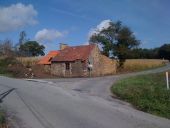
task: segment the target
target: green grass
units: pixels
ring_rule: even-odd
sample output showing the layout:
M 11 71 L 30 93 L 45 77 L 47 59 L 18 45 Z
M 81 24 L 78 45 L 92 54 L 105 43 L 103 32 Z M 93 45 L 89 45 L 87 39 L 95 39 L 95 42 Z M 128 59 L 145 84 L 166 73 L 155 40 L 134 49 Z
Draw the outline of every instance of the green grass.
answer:
M 165 77 L 165 73 L 160 73 L 158 74 L 144 75 L 127 78 L 121 80 L 114 84 L 111 89 L 113 93 L 119 97 L 119 98 L 131 103 L 133 105 L 138 109 L 152 114 L 168 118 L 169 120 L 170 118 L 170 90 L 167 90 L 166 87 Z
M 0 109 L 0 126 L 5 124 L 6 122 L 5 115 L 4 111 Z

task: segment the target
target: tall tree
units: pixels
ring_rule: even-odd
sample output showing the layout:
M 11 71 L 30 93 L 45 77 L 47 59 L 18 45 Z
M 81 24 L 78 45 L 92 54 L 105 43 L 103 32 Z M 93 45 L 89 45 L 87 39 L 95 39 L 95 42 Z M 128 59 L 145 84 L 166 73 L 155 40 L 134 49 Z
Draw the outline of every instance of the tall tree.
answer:
M 132 50 L 128 53 L 127 59 L 158 59 L 159 58 L 158 53 L 159 48 L 153 48 L 149 49 L 143 48 L 145 49 L 141 48 L 137 48 Z
M 19 49 L 22 53 L 22 55 L 29 56 L 35 56 L 44 55 L 45 53 L 44 54 L 45 47 L 44 46 L 39 44 L 38 42 L 34 41 L 29 41 L 23 44 L 21 44 Z
M 166 44 L 162 45 L 159 49 L 158 54 L 159 52 L 159 57 L 162 58 L 170 60 L 170 44 Z
M 19 45 L 21 45 L 25 43 L 26 41 L 26 32 L 25 31 L 21 31 L 19 37 Z
M 26 38 L 26 32 L 25 31 L 21 31 L 19 35 L 19 39 L 17 44 L 13 47 L 15 47 L 15 50 L 16 54 L 21 55 L 21 51 L 19 51 L 19 49 L 20 45 L 24 44 L 27 40 L 28 41 Z
M 126 59 L 129 52 L 130 51 L 134 48 L 138 48 L 137 47 L 140 43 L 140 41 L 136 39 L 136 38 L 132 31 L 127 26 L 123 26 L 121 22 L 120 21 L 114 22 L 110 21 L 109 24 L 110 25 L 106 28 L 101 29 L 103 30 L 96 30 L 97 32 L 90 37 L 90 43 L 96 43 L 101 45 L 103 51 L 102 51 L 104 55 L 109 56 L 112 54 L 112 56 L 118 57 L 119 61 L 119 66 L 122 67 Z

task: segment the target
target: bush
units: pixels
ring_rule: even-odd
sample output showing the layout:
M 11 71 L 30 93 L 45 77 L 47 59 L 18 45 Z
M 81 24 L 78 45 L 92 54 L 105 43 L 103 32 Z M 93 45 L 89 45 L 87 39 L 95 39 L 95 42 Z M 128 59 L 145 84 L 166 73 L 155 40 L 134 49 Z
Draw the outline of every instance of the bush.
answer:
M 8 68 L 9 66 L 17 64 L 18 62 L 15 58 L 11 57 L 4 57 L 6 58 L 1 58 L 0 61 L 0 74 L 8 74 Z
M 15 58 L 11 57 L 5 57 L 7 58 L 0 59 L 0 74 L 17 77 L 24 77 L 25 72 L 29 71 L 28 70 L 25 66 L 24 68 L 24 65 L 20 64 L 22 63 L 20 62 Z

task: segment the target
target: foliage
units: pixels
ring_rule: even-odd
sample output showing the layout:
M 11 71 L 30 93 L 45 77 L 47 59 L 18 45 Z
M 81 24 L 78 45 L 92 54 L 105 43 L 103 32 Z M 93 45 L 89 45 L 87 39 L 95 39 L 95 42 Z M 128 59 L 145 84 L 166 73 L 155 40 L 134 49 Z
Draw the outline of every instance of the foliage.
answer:
M 119 21 L 117 22 L 110 22 L 110 26 L 109 27 L 97 32 L 96 34 L 95 34 L 90 37 L 90 42 L 93 43 L 97 43 L 101 45 L 103 50 L 103 54 L 107 55 L 105 56 L 110 56 L 110 52 L 112 55 L 113 56 L 117 56 L 119 60 L 119 66 L 122 67 L 126 59 L 129 52 L 130 51 L 134 48 L 138 46 L 140 43 L 136 38 L 131 30 L 127 26 L 123 26 L 121 22 Z
M 8 72 L 8 67 L 11 65 L 17 64 L 18 62 L 15 58 L 11 57 L 6 57 L 1 59 L 0 60 L 0 74 L 4 74 L 9 75 L 11 74 Z
M 0 74 L 7 76 L 14 77 L 25 77 L 25 73 L 29 72 L 27 68 L 19 61 L 15 58 L 13 57 L 3 57 L 5 58 L 1 58 L 0 61 Z
M 148 49 L 146 48 L 137 48 L 130 50 L 128 54 L 127 55 L 127 59 L 164 59 L 162 58 L 170 60 L 170 55 L 169 57 L 170 51 L 170 44 L 163 44 L 162 46 L 155 48 Z
M 159 57 L 170 60 L 170 44 L 165 44 L 160 47 L 158 53 L 159 51 Z
M 19 50 L 26 56 L 35 56 L 44 55 L 45 54 L 44 51 L 45 47 L 44 46 L 39 44 L 38 42 L 34 41 L 29 41 L 21 45 L 20 46 Z
M 127 59 L 159 59 L 158 52 L 159 48 L 149 49 L 143 48 L 145 49 L 139 48 L 135 49 L 134 49 L 130 51 L 129 52 L 127 56 Z
M 48 74 L 44 69 L 44 66 L 42 65 L 37 65 L 37 63 L 39 59 L 39 57 L 19 57 L 15 58 L 9 57 L 0 57 L 0 75 L 4 75 L 9 77 L 22 78 L 34 78 L 32 77 L 41 78 L 53 78 L 56 76 L 52 76 L 49 72 Z
M 14 54 L 13 49 L 13 45 L 11 40 L 7 39 L 0 42 L 0 53 L 1 55 L 12 56 Z
M 137 76 L 124 79 L 123 79 L 119 81 L 111 87 L 112 92 L 122 99 L 131 103 L 138 109 L 152 114 L 157 115 L 168 118 L 170 119 L 170 90 L 167 90 L 166 88 L 165 75 L 164 73 L 160 73 L 158 74 L 154 74 Z

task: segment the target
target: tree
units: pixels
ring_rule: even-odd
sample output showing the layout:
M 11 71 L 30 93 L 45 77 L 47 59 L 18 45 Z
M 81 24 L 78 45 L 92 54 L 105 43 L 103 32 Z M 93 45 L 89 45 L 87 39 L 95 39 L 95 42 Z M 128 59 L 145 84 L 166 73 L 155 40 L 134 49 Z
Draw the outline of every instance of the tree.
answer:
M 28 39 L 26 39 L 26 32 L 25 31 L 21 31 L 19 35 L 19 40 L 17 44 L 15 46 L 15 52 L 17 55 L 21 55 L 21 51 L 19 51 L 20 45 L 24 44 L 27 40 L 28 42 Z
M 26 56 L 34 56 L 45 55 L 44 51 L 45 49 L 45 47 L 44 46 L 39 44 L 38 42 L 34 41 L 29 41 L 23 44 L 21 44 L 19 49 L 22 53 L 22 56 L 24 54 Z
M 19 37 L 20 35 L 19 40 L 19 45 L 21 45 L 25 43 L 26 41 L 26 32 L 25 31 L 21 31 Z
M 158 53 L 160 58 L 162 58 L 170 60 L 170 44 L 166 44 L 162 45 L 159 49 Z
M 136 39 L 136 38 L 131 30 L 127 26 L 123 26 L 121 22 L 120 21 L 114 22 L 110 21 L 109 23 L 109 27 L 105 28 L 104 28 L 101 30 L 96 30 L 96 33 L 91 36 L 90 39 L 90 43 L 96 43 L 101 45 L 103 51 L 102 51 L 104 55 L 109 56 L 111 55 L 115 57 L 118 57 L 119 61 L 119 67 L 122 67 L 128 55 L 128 54 L 132 49 L 137 47 L 140 43 L 140 41 Z
M 11 40 L 9 39 L 5 39 L 5 40 L 0 42 L 0 54 L 8 56 L 12 56 L 14 54 L 13 49 L 13 45 Z
M 128 54 L 127 59 L 158 59 L 159 58 L 158 53 L 159 48 L 149 49 L 143 48 L 145 49 L 139 48 L 134 48 L 136 49 L 132 49 Z

